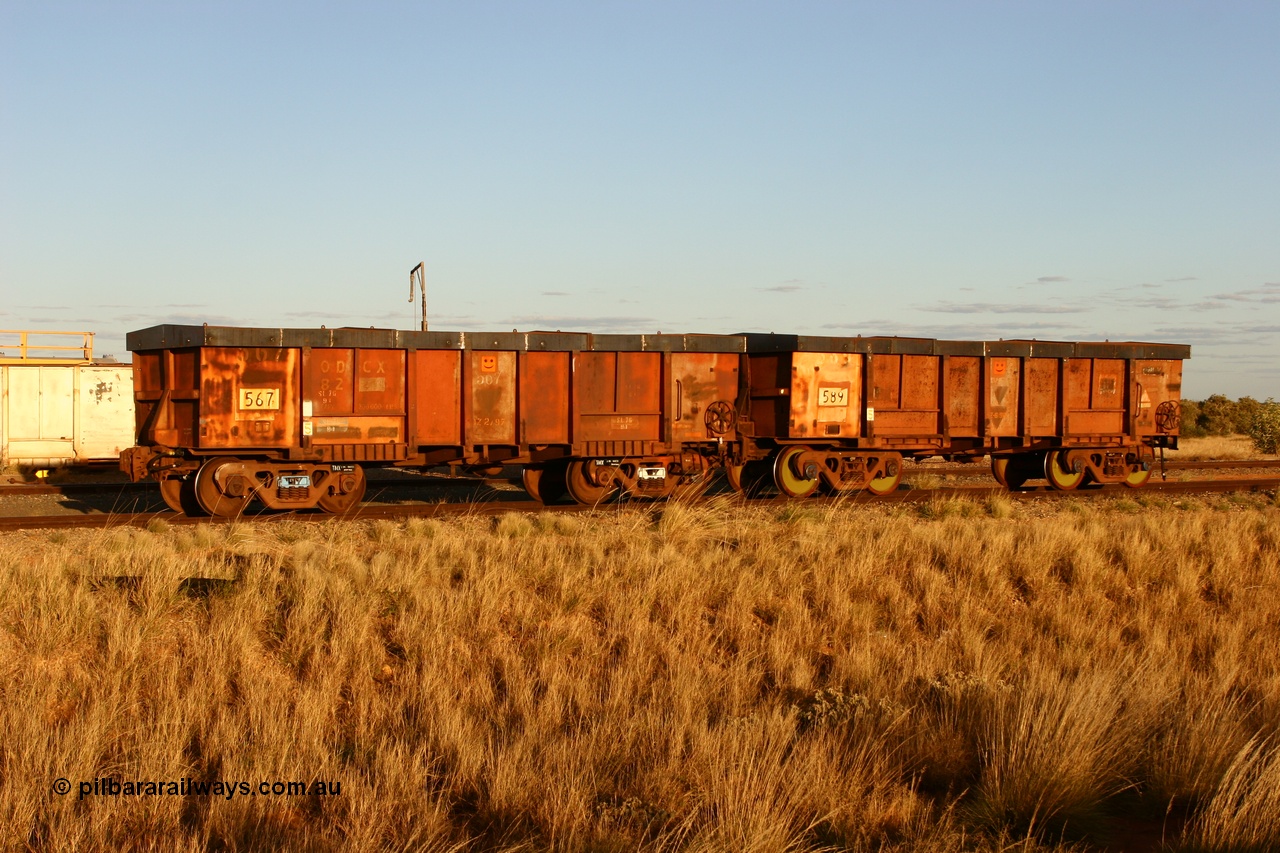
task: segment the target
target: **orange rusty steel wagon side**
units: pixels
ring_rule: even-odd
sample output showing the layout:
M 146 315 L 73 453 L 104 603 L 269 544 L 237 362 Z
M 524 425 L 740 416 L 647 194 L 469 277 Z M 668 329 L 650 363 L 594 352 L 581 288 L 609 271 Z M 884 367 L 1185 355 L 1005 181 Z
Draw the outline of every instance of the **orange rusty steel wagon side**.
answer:
M 887 337 L 847 338 L 747 334 L 747 388 L 743 401 L 744 454 L 728 471 L 734 483 L 770 480 L 785 494 L 802 497 L 823 485 L 836 490 L 863 488 L 882 493 L 898 487 L 904 457 L 940 456 L 967 461 L 990 455 L 996 480 L 1009 487 L 1043 477 L 1058 489 L 1074 489 L 1089 479 L 1140 486 L 1148 479 L 1155 449 L 1177 446 L 1182 360 L 1190 356 L 1190 347 L 1166 344 L 1017 341 L 975 342 Z

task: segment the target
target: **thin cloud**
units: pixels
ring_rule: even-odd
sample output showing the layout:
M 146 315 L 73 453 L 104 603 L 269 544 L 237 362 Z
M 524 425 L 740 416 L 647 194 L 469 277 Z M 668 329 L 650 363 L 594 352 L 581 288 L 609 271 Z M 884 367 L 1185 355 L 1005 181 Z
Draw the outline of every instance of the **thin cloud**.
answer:
M 566 297 L 572 295 L 568 292 L 560 291 L 543 291 L 541 295 L 545 296 L 554 297 Z
M 791 279 L 775 286 L 756 288 L 763 292 L 791 293 L 805 289 L 803 281 L 796 279 Z
M 936 304 L 920 306 L 913 306 L 918 310 L 930 313 L 946 313 L 969 314 L 987 313 L 1004 314 L 1053 314 L 1084 313 L 1087 309 L 1082 307 L 1061 305 L 1051 305 L 1035 303 L 990 303 L 986 302 L 964 303 L 941 302 Z
M 1230 293 L 1214 294 L 1211 299 L 1260 304 L 1275 304 L 1280 303 L 1280 283 L 1268 282 L 1259 287 L 1235 291 Z
M 1185 307 L 1185 303 L 1173 297 L 1151 295 L 1132 297 L 1108 297 L 1104 296 L 1100 297 L 1100 301 L 1109 301 L 1123 306 L 1158 310 L 1179 310 Z
M 331 319 L 346 320 L 350 318 L 350 314 L 321 311 L 297 311 L 293 312 L 286 312 L 283 316 L 288 318 L 299 319 Z
M 978 340 L 1002 338 L 1008 339 L 1033 337 L 1043 334 L 1050 334 L 1060 338 L 1068 336 L 1068 331 L 1080 328 L 1072 324 L 1048 322 L 1012 323 L 993 323 L 905 325 L 883 320 L 877 320 L 855 325 L 838 323 L 825 324 L 817 327 L 826 330 L 855 330 L 854 333 L 866 336 L 881 335 L 961 340 L 970 339 Z M 1071 337 L 1079 337 L 1072 332 Z
M 1168 297 L 1150 297 L 1141 299 L 1128 300 L 1127 303 L 1140 308 L 1160 310 L 1178 310 L 1183 304 L 1175 299 Z
M 1045 284 L 1058 283 L 1065 283 L 1071 281 L 1071 279 L 1065 276 L 1055 275 L 1050 276 L 1044 276 L 1037 278 L 1037 282 Z
M 530 329 L 537 328 L 576 331 L 620 331 L 631 332 L 639 330 L 652 331 L 662 325 L 656 318 L 628 316 L 580 316 L 558 315 L 523 315 L 507 319 L 506 324 L 518 328 Z
M 1199 281 L 1198 277 L 1194 276 L 1186 276 L 1182 277 L 1168 279 L 1164 280 L 1169 283 L 1177 283 Z
M 1274 337 L 1280 333 L 1280 324 L 1246 324 L 1218 323 L 1213 325 L 1179 326 L 1162 326 L 1155 328 L 1157 333 L 1171 338 L 1205 346 L 1215 346 L 1224 345 L 1245 347 L 1259 345 L 1274 346 Z

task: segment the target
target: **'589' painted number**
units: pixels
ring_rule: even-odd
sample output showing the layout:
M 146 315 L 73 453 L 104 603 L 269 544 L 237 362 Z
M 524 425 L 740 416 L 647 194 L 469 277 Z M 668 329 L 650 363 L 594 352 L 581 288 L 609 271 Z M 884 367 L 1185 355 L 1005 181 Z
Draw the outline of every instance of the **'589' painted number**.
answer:
M 278 410 L 280 406 L 280 390 L 276 388 L 240 388 L 239 393 L 239 408 L 243 410 Z
M 818 406 L 823 407 L 843 407 L 848 405 L 848 388 L 844 387 L 828 386 L 820 386 L 818 390 Z

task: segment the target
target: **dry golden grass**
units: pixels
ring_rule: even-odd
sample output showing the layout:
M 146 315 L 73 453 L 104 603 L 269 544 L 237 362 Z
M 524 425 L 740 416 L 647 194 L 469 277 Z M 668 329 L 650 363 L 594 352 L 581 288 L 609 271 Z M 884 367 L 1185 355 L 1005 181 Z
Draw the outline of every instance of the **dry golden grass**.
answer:
M 1280 842 L 1280 506 L 1266 498 L 1169 501 L 1141 495 L 1123 504 L 1073 500 L 1058 504 L 937 502 L 920 508 L 671 506 L 598 514 L 313 525 L 282 524 L 8 535 L 0 545 L 0 837 L 7 849 L 310 850 L 984 851 L 1134 847 L 1118 817 L 1146 819 L 1175 851 L 1263 850 Z M 334 797 L 78 797 L 78 783 L 103 777 L 125 780 L 339 781 Z M 59 776 L 73 783 L 65 797 L 50 790 Z
M 1179 450 L 1166 451 L 1166 458 L 1172 460 L 1177 459 L 1191 461 L 1216 460 L 1275 459 L 1276 455 L 1260 454 L 1255 448 L 1251 438 L 1241 435 L 1228 435 L 1230 436 L 1184 437 L 1179 439 Z

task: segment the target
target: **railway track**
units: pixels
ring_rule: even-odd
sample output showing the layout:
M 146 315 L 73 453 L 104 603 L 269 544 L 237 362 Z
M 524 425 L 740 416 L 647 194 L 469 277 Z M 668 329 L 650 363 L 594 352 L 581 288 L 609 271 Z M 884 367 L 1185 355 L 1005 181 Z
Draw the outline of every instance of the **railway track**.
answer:
M 42 483 L 0 484 L 0 496 L 70 496 L 141 495 L 157 491 L 156 483 L 148 481 L 138 483 L 117 481 L 54 484 Z M 409 486 L 417 484 L 460 488 L 482 485 L 521 485 L 521 480 L 517 475 L 490 478 L 410 475 L 393 478 L 381 478 L 374 475 L 369 478 L 369 488 Z M 1165 471 L 1237 469 L 1265 469 L 1280 468 L 1280 459 L 1266 460 L 1183 460 L 1165 462 Z M 961 464 L 924 462 L 908 466 L 905 477 L 923 473 L 929 474 L 988 477 L 989 473 L 986 463 Z
M 1164 463 L 1163 468 L 1167 471 L 1245 469 L 1267 469 L 1280 468 L 1280 458 L 1267 460 L 1171 460 Z M 958 464 L 921 462 L 907 467 L 906 476 L 916 473 L 927 473 L 943 475 L 953 475 L 986 476 L 988 469 L 987 463 Z M 1152 470 L 1158 475 L 1161 467 L 1158 460 Z
M 527 498 L 520 500 L 493 500 L 481 502 L 425 503 L 382 505 L 368 503 L 341 515 L 319 512 L 283 513 L 266 511 L 234 518 L 189 517 L 166 511 L 14 516 L 0 517 L 0 530 L 145 527 L 162 522 L 169 525 L 220 524 L 291 521 L 321 523 L 336 520 L 371 520 L 419 517 L 434 518 L 467 515 L 494 516 L 512 512 L 533 514 L 545 512 L 579 513 L 662 506 L 641 501 L 627 501 L 595 507 L 572 504 L 545 506 Z M 850 496 L 817 497 L 799 501 L 781 497 L 743 498 L 733 494 L 714 495 L 717 500 L 729 499 L 744 506 L 828 506 L 841 503 L 864 504 L 927 503 L 959 498 L 982 499 L 999 494 L 1018 501 L 1057 500 L 1073 497 L 1131 497 L 1141 494 L 1212 494 L 1267 491 L 1280 488 L 1279 476 L 1182 481 L 1151 481 L 1138 492 L 1121 485 L 1093 486 L 1074 491 L 1059 491 L 1046 486 L 1035 486 L 1007 492 L 995 485 L 967 486 L 928 489 L 907 487 L 880 497 L 863 491 Z M 1280 467 L 1273 464 L 1253 467 Z
M 0 497 L 9 496 L 81 496 L 158 494 L 157 484 L 152 481 L 137 482 L 115 481 L 111 482 L 86 482 L 55 484 L 43 483 L 16 483 L 0 484 Z M 411 475 L 402 478 L 382 479 L 375 477 L 369 477 L 369 488 L 421 485 L 452 487 L 462 487 L 484 485 L 520 485 L 519 476 L 490 478 L 438 476 L 420 477 Z

